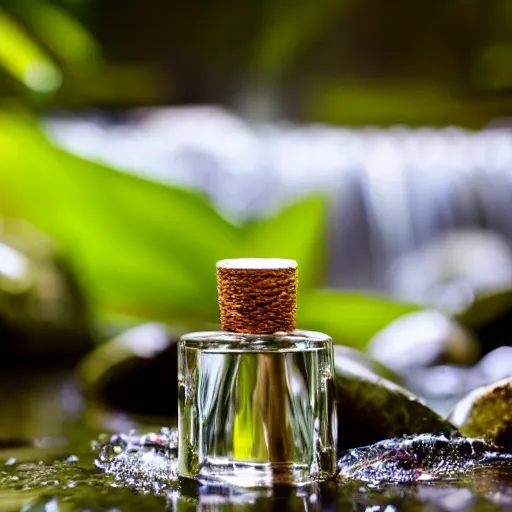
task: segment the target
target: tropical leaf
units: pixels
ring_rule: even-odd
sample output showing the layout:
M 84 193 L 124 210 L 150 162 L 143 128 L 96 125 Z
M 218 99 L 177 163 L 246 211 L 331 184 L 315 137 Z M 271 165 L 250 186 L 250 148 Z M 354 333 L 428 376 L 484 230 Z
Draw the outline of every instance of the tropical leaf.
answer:
M 95 63 L 100 53 L 99 47 L 93 37 L 81 23 L 62 7 L 45 0 L 25 0 L 21 2 L 15 1 L 9 2 L 10 12 L 17 15 L 55 56 L 67 66 L 87 66 Z
M 83 279 L 89 286 L 93 301 L 98 309 L 145 316 L 152 311 L 173 318 L 188 311 L 199 318 L 215 319 L 215 261 L 234 254 L 238 229 L 221 217 L 201 194 L 143 179 L 74 156 L 51 145 L 30 119 L 5 115 L 0 117 L 0 215 L 23 218 L 52 236 L 63 245 Z

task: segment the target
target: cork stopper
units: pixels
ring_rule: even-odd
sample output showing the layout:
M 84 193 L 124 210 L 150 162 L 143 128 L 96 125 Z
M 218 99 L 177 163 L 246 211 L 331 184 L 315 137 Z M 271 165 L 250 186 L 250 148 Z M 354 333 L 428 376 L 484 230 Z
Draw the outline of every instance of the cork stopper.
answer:
M 281 331 L 288 332 L 295 330 L 296 324 L 297 262 L 293 260 L 281 259 L 246 258 L 224 260 L 217 262 L 217 277 L 221 327 L 224 331 L 248 334 L 270 334 Z

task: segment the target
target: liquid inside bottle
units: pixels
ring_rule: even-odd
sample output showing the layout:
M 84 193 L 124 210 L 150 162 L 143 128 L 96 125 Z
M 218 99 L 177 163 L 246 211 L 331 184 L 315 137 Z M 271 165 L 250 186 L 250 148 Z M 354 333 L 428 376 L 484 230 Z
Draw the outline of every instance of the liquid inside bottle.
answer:
M 249 335 L 214 332 L 195 333 L 184 336 L 180 341 L 179 354 L 179 475 L 207 481 L 219 481 L 245 487 L 271 486 L 276 483 L 303 484 L 316 479 L 329 478 L 335 474 L 336 462 L 336 421 L 333 386 L 333 360 L 331 339 L 323 334 L 305 331 L 295 331 L 291 334 L 263 335 Z

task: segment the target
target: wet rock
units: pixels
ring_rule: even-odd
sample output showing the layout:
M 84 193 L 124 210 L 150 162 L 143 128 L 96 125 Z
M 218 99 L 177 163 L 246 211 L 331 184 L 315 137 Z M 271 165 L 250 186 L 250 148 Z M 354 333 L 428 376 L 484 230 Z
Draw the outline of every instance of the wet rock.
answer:
M 464 435 L 481 437 L 512 452 L 512 378 L 507 378 L 490 385 L 479 388 L 473 391 L 459 402 L 453 409 L 449 418 L 460 430 Z
M 113 410 L 120 410 L 138 415 L 173 418 L 177 416 L 177 346 L 176 341 L 164 325 L 156 323 L 148 323 L 128 330 L 98 347 L 84 358 L 79 367 L 79 375 L 83 384 L 85 394 L 96 402 Z
M 388 367 L 364 353 L 351 347 L 340 345 L 334 345 L 334 358 L 340 361 L 349 360 L 386 379 L 397 384 L 402 384 L 402 377 Z
M 338 479 L 363 481 L 378 484 L 383 482 L 410 483 L 440 479 L 448 479 L 459 478 L 480 468 L 512 468 L 512 454 L 500 451 L 480 439 L 458 437 L 436 436 L 428 434 L 416 436 L 390 439 L 366 446 L 349 450 L 340 457 L 338 464 Z
M 405 376 L 415 372 L 417 368 L 422 368 L 439 364 L 450 364 L 466 365 L 476 363 L 479 353 L 479 345 L 469 332 L 450 319 L 435 310 L 427 310 L 413 313 L 400 317 L 376 335 L 370 343 L 368 350 L 372 358 L 399 374 Z
M 372 371 L 366 366 L 335 346 L 335 383 L 338 417 L 338 450 L 366 445 L 389 438 L 421 433 L 448 434 L 456 430 L 454 426 L 423 404 L 421 400 L 405 389 Z
M 0 337 L 2 344 L 2 362 L 6 363 L 16 359 L 25 362 L 29 359 L 47 357 L 55 361 L 67 357 L 82 353 L 92 345 L 91 325 L 87 308 L 82 292 L 74 274 L 49 239 L 29 226 L 19 222 L 2 222 L 0 218 Z

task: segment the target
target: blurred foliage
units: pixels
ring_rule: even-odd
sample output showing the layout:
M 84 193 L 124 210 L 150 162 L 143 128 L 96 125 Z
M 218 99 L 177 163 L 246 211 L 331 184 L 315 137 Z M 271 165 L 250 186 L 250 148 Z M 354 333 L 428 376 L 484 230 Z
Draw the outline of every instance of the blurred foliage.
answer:
M 199 193 L 143 179 L 79 158 L 50 144 L 30 115 L 3 113 L 0 117 L 0 217 L 24 219 L 54 238 L 68 256 L 85 285 L 99 322 L 120 314 L 128 317 L 159 319 L 187 329 L 217 324 L 215 262 L 220 259 L 235 257 L 280 257 L 296 259 L 299 263 L 301 285 L 299 325 L 329 332 L 337 341 L 360 347 L 378 330 L 395 318 L 414 309 L 411 305 L 393 303 L 387 299 L 319 290 L 325 279 L 325 199 L 312 197 L 286 207 L 277 215 L 238 227 L 225 220 Z
M 50 51 L 59 62 L 69 69 L 78 71 L 82 68 L 91 67 L 100 57 L 100 51 L 98 45 L 89 32 L 81 23 L 60 5 L 53 3 L 49 0 L 22 0 L 11 4 L 12 11 L 17 14 L 34 33 L 46 48 Z
M 3 0 L 0 4 L 0 71 L 5 70 L 13 80 L 3 80 L 0 73 L 0 95 L 11 95 L 26 100 L 32 105 L 52 106 L 66 104 L 125 103 L 138 103 L 156 99 L 156 75 L 148 66 L 139 66 L 122 63 L 104 62 L 99 45 L 88 29 L 64 6 L 51 0 Z
M 246 114 L 264 92 L 273 108 L 270 116 L 349 124 L 458 124 L 479 127 L 497 117 L 512 116 L 512 3 L 499 0 L 392 0 L 306 0 L 277 2 L 248 0 L 234 3 L 230 1 L 173 3 L 162 0 L 124 0 L 122 9 L 114 2 L 99 0 L 74 1 L 52 0 L 0 0 L 0 67 L 49 106 L 129 106 L 145 104 L 219 103 L 238 107 Z M 0 95 L 27 96 L 0 75 Z
M 0 48 L 0 61 L 4 69 L 32 91 L 42 93 L 53 91 L 59 87 L 62 79 L 60 70 L 40 47 L 24 32 L 22 28 L 0 9 L 0 33 L 2 37 Z
M 313 1 L 307 0 L 272 2 L 266 2 L 263 15 L 265 21 L 256 45 L 256 54 L 254 67 L 275 76 L 279 76 L 286 72 L 299 56 L 323 33 L 333 28 L 337 18 L 355 0 L 321 0 Z

